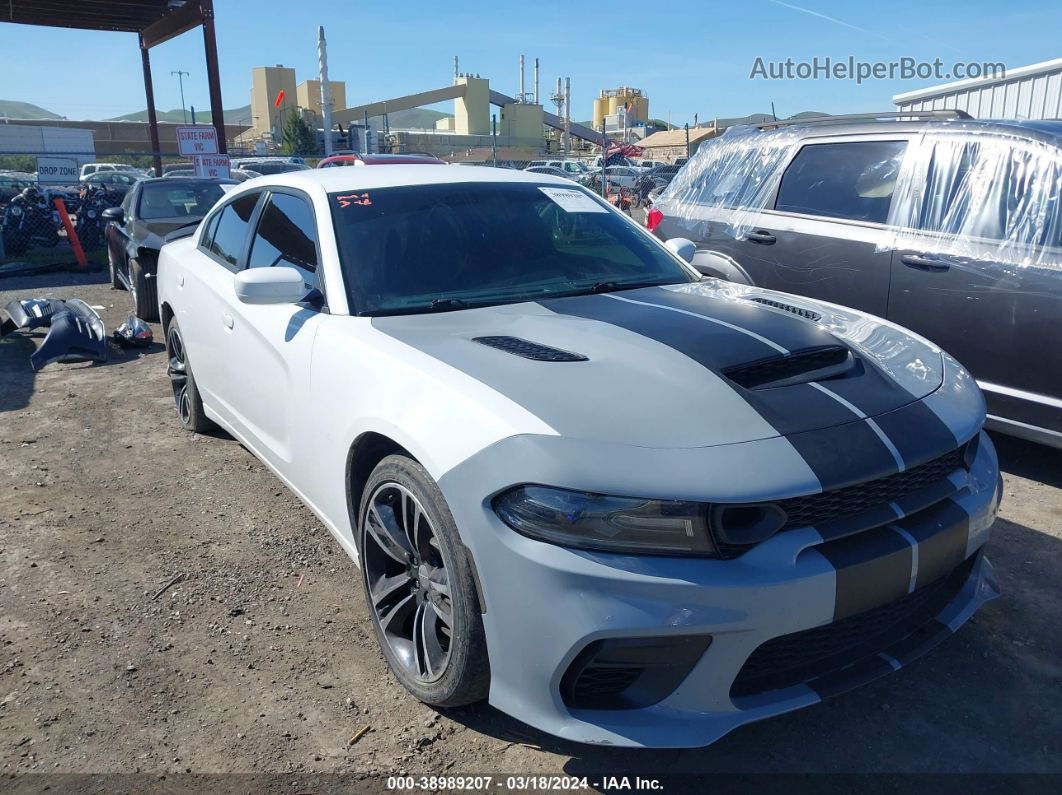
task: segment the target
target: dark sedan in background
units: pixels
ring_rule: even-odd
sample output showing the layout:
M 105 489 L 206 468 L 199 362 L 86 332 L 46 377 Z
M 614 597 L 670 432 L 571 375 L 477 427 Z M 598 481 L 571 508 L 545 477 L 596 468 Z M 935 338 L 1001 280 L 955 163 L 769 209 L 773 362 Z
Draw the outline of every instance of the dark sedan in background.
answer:
M 101 172 L 84 177 L 80 184 L 87 187 L 104 187 L 110 190 L 125 193 L 129 191 L 140 181 L 144 179 L 140 172 L 132 171 L 114 171 L 112 172 Z
M 225 187 L 237 184 L 234 180 L 199 178 L 163 178 L 141 179 L 130 189 L 121 205 L 104 211 L 104 218 L 110 221 L 105 232 L 112 287 L 127 290 L 132 294 L 136 315 L 144 320 L 158 321 L 157 287 L 155 282 L 158 253 L 167 234 L 176 229 L 196 224 L 224 194 Z

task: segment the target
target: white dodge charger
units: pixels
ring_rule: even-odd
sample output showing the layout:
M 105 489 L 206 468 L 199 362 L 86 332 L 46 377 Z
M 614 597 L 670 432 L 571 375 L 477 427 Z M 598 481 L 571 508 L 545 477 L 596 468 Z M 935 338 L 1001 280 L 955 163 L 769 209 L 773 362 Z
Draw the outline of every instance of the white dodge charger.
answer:
M 369 612 L 385 659 L 402 684 L 426 703 L 448 707 L 487 698 L 498 708 L 548 732 L 578 741 L 638 746 L 691 746 L 708 744 L 738 725 L 811 704 L 897 669 L 941 641 L 998 592 L 983 550 L 1002 493 L 995 451 L 982 430 L 985 403 L 967 371 L 931 343 L 877 318 L 838 306 L 698 277 L 688 241 L 660 242 L 588 191 L 556 177 L 486 168 L 402 165 L 300 172 L 253 179 L 227 194 L 191 235 L 164 245 L 159 262 L 158 294 L 179 421 L 192 431 L 218 424 L 252 450 L 311 508 L 359 566 Z

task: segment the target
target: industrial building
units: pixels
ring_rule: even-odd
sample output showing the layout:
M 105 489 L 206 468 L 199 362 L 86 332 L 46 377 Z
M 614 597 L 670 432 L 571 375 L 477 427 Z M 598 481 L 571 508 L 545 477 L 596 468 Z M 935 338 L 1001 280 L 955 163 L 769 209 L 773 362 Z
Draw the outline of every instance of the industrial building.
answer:
M 648 133 L 649 107 L 648 97 L 643 90 L 627 87 L 622 87 L 615 89 L 603 89 L 593 103 L 592 124 L 595 130 L 605 129 L 606 134 L 617 133 L 629 134 L 638 139 L 645 137 Z
M 652 133 L 637 143 L 638 147 L 642 149 L 646 158 L 666 162 L 674 162 L 677 158 L 690 156 L 695 153 L 702 143 L 721 134 L 724 130 L 713 126 L 684 129 L 679 128 Z
M 977 118 L 1022 119 L 1062 119 L 1062 58 L 1014 69 L 1008 69 L 1004 76 L 980 78 L 950 83 L 895 95 L 893 101 L 899 111 L 944 110 L 962 110 Z
M 570 80 L 557 80 L 557 92 L 548 99 L 557 106 L 557 113 L 547 112 L 540 101 L 539 62 L 534 58 L 533 91 L 525 90 L 524 56 L 520 57 L 519 90 L 514 98 L 491 88 L 489 78 L 460 71 L 457 57 L 450 85 L 348 108 L 344 81 L 329 80 L 333 124 L 342 128 L 374 126 L 375 138 L 390 152 L 425 152 L 452 159 L 484 159 L 495 155 L 503 159 L 532 159 L 546 154 L 579 153 L 601 143 L 601 133 L 570 120 Z M 251 128 L 240 141 L 245 146 L 261 142 L 271 145 L 279 142 L 283 120 L 289 112 L 297 112 L 319 129 L 323 124 L 320 81 L 306 80 L 297 84 L 295 70 L 278 65 L 252 69 L 251 108 Z M 388 114 L 453 100 L 453 115 L 439 120 L 433 129 L 392 129 Z M 618 109 L 620 100 L 631 104 L 630 121 L 642 120 L 648 111 L 648 98 L 637 89 L 621 89 L 613 98 Z
M 129 154 L 149 154 L 155 151 L 166 153 L 176 153 L 178 149 L 176 129 L 180 124 L 165 122 L 157 122 L 158 151 L 152 139 L 151 128 L 149 122 L 48 119 L 7 119 L 0 124 L 21 125 L 36 129 L 45 128 L 79 131 L 86 130 L 91 132 L 94 148 L 91 152 L 97 156 Z M 248 131 L 246 124 L 225 124 L 223 128 L 226 142 L 232 142 Z M 81 150 L 68 150 L 66 154 L 80 154 Z M 20 150 L 6 150 L 5 153 L 10 154 Z M 49 151 L 59 151 L 53 148 Z

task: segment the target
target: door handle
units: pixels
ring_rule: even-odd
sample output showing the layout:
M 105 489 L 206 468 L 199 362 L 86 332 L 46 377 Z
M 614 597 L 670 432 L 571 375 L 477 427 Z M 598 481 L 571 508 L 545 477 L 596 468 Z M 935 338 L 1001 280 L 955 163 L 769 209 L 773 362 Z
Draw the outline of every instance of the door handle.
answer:
M 225 327 L 231 330 L 234 326 L 234 320 L 232 316 L 227 313 L 223 313 L 222 317 Z
M 951 264 L 946 261 L 915 255 L 901 255 L 901 262 L 905 265 L 912 268 L 929 272 L 943 272 L 949 270 Z
M 756 230 L 747 234 L 747 241 L 764 245 L 773 245 L 776 241 L 776 237 L 768 231 L 762 230 Z

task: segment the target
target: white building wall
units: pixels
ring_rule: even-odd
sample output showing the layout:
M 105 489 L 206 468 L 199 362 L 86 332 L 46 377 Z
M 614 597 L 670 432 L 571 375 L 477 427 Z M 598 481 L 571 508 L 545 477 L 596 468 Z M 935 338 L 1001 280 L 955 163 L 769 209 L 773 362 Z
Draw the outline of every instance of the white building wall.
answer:
M 963 81 L 896 95 L 892 98 L 898 111 L 942 110 L 949 109 L 962 110 L 976 118 L 993 119 L 1062 119 L 1062 58 L 1009 71 L 1005 77 Z

